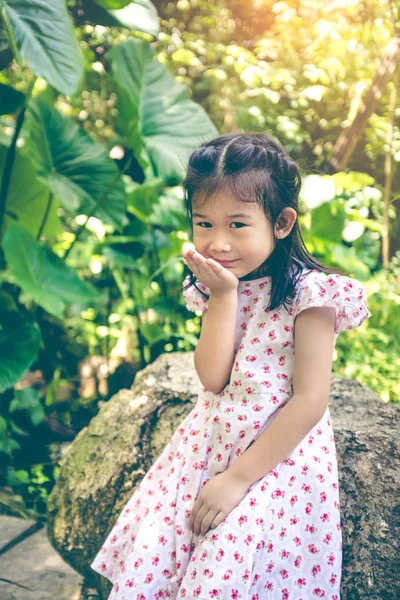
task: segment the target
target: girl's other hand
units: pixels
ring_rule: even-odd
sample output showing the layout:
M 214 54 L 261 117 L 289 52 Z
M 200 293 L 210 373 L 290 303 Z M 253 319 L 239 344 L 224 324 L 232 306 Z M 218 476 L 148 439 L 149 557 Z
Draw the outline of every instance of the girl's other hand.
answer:
M 198 280 L 209 288 L 211 294 L 216 295 L 225 293 L 237 289 L 239 282 L 238 278 L 228 269 L 224 267 L 214 260 L 210 258 L 203 257 L 200 253 L 193 249 L 190 249 L 183 252 L 183 258 L 185 263 L 194 274 Z

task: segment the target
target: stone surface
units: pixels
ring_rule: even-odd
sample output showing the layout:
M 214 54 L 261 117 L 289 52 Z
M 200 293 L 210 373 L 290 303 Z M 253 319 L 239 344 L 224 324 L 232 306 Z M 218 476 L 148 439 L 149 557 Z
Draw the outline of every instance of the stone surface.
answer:
M 201 387 L 193 366 L 193 353 L 172 353 L 162 355 L 153 363 L 137 374 L 132 390 L 123 390 L 102 406 L 89 425 L 78 434 L 62 460 L 59 478 L 48 501 L 48 535 L 55 547 L 67 562 L 86 577 L 89 584 L 95 584 L 106 599 L 109 593 L 111 584 L 90 569 L 90 563 L 140 480 L 159 455 L 178 425 L 193 407 Z M 399 562 L 399 510 L 398 506 L 400 471 L 399 441 L 398 437 L 400 411 L 398 407 L 385 404 L 376 393 L 352 380 L 332 377 L 330 404 L 338 456 L 343 536 L 343 553 L 342 600 L 396 600 L 400 599 Z
M 82 576 L 65 563 L 51 545 L 48 539 L 45 529 L 41 529 L 19 543 L 0 556 L 0 600 L 81 600 L 81 587 L 83 580 Z M 0 532 L 1 548 L 32 526 L 35 522 L 8 516 L 0 516 Z

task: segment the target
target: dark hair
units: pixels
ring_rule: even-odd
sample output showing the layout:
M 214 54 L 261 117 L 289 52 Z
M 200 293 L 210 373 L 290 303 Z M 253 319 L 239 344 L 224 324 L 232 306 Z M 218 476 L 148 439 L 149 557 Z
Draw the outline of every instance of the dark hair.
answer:
M 202 204 L 219 191 L 227 188 L 240 202 L 256 201 L 270 221 L 274 233 L 275 225 L 279 216 L 286 207 L 291 207 L 299 214 L 299 205 L 298 198 L 301 187 L 301 175 L 299 166 L 275 138 L 267 134 L 227 133 L 205 143 L 192 153 L 189 159 L 186 177 L 183 183 L 185 211 L 189 221 L 192 241 L 193 239 L 192 206 L 194 201 Z M 276 309 L 294 299 L 296 284 L 304 269 L 344 274 L 340 269 L 335 269 L 325 266 L 309 254 L 302 238 L 297 218 L 289 234 L 283 239 L 276 239 L 276 244 L 272 253 L 260 267 L 262 275 L 272 275 L 270 310 Z M 180 290 L 182 291 L 195 284 L 196 276 L 190 270 L 190 282 Z M 208 299 L 208 295 L 195 286 L 203 296 Z M 280 277 L 279 273 L 285 273 L 285 277 Z

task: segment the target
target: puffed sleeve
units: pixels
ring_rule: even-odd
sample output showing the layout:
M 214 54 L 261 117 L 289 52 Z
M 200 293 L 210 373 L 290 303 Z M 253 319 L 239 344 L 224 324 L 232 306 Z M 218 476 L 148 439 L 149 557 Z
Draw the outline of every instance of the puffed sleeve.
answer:
M 294 319 L 302 310 L 313 307 L 334 307 L 336 311 L 335 334 L 360 326 L 371 314 L 367 307 L 366 293 L 363 284 L 357 280 L 338 274 L 331 274 L 327 275 L 317 270 L 313 270 L 301 278 L 298 283 L 299 288 L 294 301 Z
M 189 311 L 195 312 L 199 312 L 202 314 L 207 311 L 208 307 L 208 300 L 197 288 L 201 289 L 204 292 L 209 296 L 210 292 L 208 287 L 197 280 L 195 282 L 196 286 L 192 285 L 188 288 L 183 291 L 183 296 L 186 306 Z M 183 283 L 183 288 L 189 283 L 190 279 L 190 275 L 187 275 Z

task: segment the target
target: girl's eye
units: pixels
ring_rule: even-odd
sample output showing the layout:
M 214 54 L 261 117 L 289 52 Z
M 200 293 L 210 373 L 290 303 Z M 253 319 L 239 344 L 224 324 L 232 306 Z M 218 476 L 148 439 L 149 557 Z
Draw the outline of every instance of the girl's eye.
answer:
M 245 227 L 246 227 L 246 225 L 242 223 L 238 222 L 234 222 L 231 224 L 239 225 L 240 227 L 238 228 Z M 200 227 L 205 224 L 206 225 L 211 225 L 207 222 L 200 222 L 196 224 L 198 225 L 196 226 L 200 226 Z M 207 228 L 209 227 L 204 227 Z M 237 228 L 236 226 L 235 229 Z

